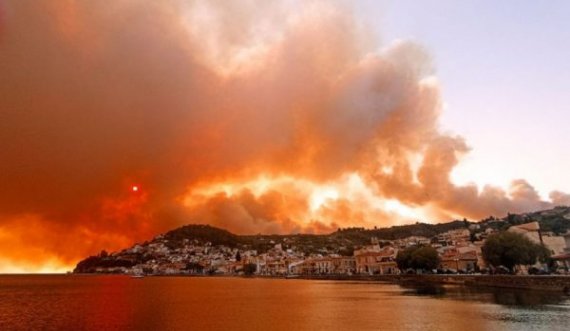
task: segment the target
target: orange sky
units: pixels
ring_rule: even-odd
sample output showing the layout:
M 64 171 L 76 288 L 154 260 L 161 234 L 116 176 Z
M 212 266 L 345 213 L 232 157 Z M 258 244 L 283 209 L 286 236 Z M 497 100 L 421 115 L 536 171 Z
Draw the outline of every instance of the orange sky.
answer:
M 459 217 L 475 218 L 549 207 L 570 201 L 568 194 L 554 192 L 551 201 L 542 201 L 532 186 L 522 179 L 514 181 L 509 192 L 488 185 L 480 191 L 475 185 L 455 186 L 449 174 L 471 148 L 462 137 L 443 133 L 438 125 L 443 101 L 429 54 L 419 45 L 402 40 L 377 46 L 365 25 L 344 6 L 318 2 L 302 3 L 201 1 L 0 1 L 0 272 L 57 271 L 68 269 L 79 259 L 102 249 L 116 250 L 186 223 L 209 223 L 239 233 L 330 232 L 346 226 L 386 226 L 415 221 L 439 221 Z

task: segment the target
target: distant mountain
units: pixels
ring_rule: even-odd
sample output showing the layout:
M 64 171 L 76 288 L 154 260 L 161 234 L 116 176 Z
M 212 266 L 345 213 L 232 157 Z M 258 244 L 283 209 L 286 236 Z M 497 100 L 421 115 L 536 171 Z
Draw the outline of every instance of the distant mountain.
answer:
M 162 246 L 164 250 L 180 252 L 189 244 L 213 247 L 220 246 L 244 251 L 251 250 L 262 253 L 271 249 L 277 244 L 281 244 L 284 249 L 292 248 L 299 252 L 306 254 L 329 254 L 352 255 L 354 248 L 368 244 L 373 237 L 381 242 L 407 238 L 413 236 L 431 238 L 448 231 L 463 228 L 468 228 L 474 233 L 481 232 L 488 228 L 504 230 L 511 226 L 526 223 L 532 221 L 539 221 L 542 231 L 550 231 L 558 234 L 567 232 L 570 228 L 570 207 L 561 206 L 553 209 L 520 214 L 509 214 L 502 219 L 492 217 L 476 222 L 471 222 L 467 220 L 457 220 L 446 223 L 434 224 L 418 223 L 407 225 L 371 229 L 359 228 L 342 228 L 333 233 L 320 235 L 308 234 L 274 235 L 237 235 L 225 230 L 208 225 L 186 225 L 157 236 L 153 239 L 124 250 L 110 254 L 104 251 L 99 255 L 86 258 L 78 263 L 74 272 L 83 273 L 95 272 L 96 268 L 129 267 L 155 259 L 156 255 L 148 254 L 145 247 L 154 246 Z

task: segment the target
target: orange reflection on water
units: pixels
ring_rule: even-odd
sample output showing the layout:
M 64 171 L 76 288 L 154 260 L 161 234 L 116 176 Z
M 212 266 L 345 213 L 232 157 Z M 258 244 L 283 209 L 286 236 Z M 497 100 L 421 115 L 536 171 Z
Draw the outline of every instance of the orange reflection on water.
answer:
M 357 282 L 311 281 L 303 280 L 188 277 L 150 277 L 135 279 L 125 276 L 0 276 L 0 330 L 318 330 L 552 330 L 564 327 L 570 305 L 568 298 L 549 293 L 518 292 L 504 304 L 496 293 L 457 287 L 422 290 L 403 288 L 392 284 Z

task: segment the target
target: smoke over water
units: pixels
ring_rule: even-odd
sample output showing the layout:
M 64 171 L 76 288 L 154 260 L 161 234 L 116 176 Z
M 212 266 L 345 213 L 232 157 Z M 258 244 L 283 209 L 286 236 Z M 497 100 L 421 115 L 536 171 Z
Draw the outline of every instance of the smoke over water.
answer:
M 570 195 L 553 191 L 551 201 L 542 201 L 533 187 L 523 179 L 514 181 L 508 193 L 496 187 L 458 186 L 450 181 L 450 173 L 470 147 L 461 137 L 445 134 L 437 127 L 442 102 L 429 55 L 419 45 L 401 40 L 381 46 L 345 6 L 319 2 L 233 1 L 76 1 L 0 0 L 0 271 L 59 270 L 103 249 L 115 250 L 185 223 L 209 223 L 239 233 L 329 232 L 345 226 L 386 226 L 419 220 L 447 220 L 454 217 L 475 218 L 549 207 L 556 203 L 569 203 Z

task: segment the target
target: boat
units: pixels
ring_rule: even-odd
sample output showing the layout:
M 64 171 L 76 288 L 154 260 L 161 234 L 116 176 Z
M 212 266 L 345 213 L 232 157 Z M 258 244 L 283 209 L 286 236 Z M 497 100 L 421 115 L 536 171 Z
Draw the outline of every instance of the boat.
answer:
M 142 274 L 134 274 L 130 276 L 132 277 L 130 278 L 143 278 L 146 276 Z

